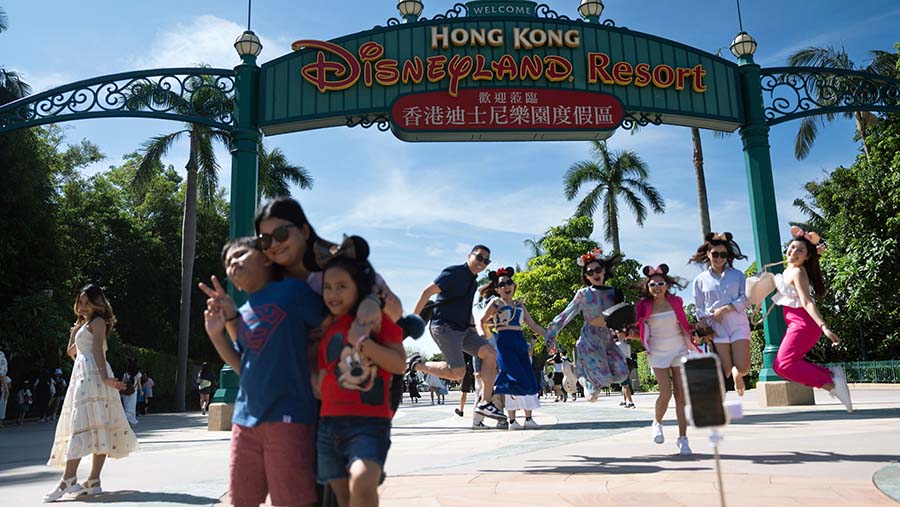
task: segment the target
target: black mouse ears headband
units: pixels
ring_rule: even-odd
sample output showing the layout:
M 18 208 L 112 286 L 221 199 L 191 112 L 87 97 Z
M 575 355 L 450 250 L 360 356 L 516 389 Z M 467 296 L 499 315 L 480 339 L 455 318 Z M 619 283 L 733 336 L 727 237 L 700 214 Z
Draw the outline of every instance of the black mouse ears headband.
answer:
M 648 278 L 652 276 L 657 275 L 667 276 L 669 272 L 669 267 L 665 264 L 661 264 L 656 267 L 649 266 L 644 266 L 642 270 L 643 274 Z

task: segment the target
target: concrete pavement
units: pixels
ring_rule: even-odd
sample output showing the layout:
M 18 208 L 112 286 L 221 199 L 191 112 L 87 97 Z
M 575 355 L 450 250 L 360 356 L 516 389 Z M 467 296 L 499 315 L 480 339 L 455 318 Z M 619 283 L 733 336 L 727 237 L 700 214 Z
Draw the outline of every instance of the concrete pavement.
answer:
M 382 506 L 450 506 L 509 505 L 534 506 L 718 505 L 719 492 L 708 432 L 689 428 L 693 457 L 677 456 L 673 406 L 666 417 L 666 443 L 658 445 L 649 441 L 649 426 L 655 394 L 636 395 L 637 410 L 619 408 L 617 397 L 601 397 L 598 402 L 555 403 L 547 398 L 534 419 L 545 428 L 525 431 L 470 430 L 472 404 L 467 405 L 465 419 L 453 414 L 456 398 L 451 394 L 446 405 L 404 404 L 395 418 L 392 448 L 386 468 L 388 478 L 381 489 Z M 898 474 L 890 465 L 900 459 L 900 388 L 876 389 L 857 387 L 852 390 L 857 410 L 850 415 L 824 393 L 817 393 L 817 406 L 757 409 L 753 390 L 745 398 L 745 418 L 726 428 L 720 448 L 725 495 L 729 506 L 752 505 L 781 506 L 822 505 L 898 505 L 872 483 L 875 472 L 890 480 Z M 105 494 L 90 501 L 118 505 L 215 505 L 227 490 L 228 433 L 207 433 L 204 418 L 198 415 L 153 415 L 142 418 L 136 428 L 142 451 L 122 460 L 109 462 L 103 476 Z M 21 506 L 39 505 L 41 494 L 52 488 L 60 473 L 44 466 L 54 429 L 50 423 L 35 423 L 0 430 L 0 505 Z M 85 477 L 90 463 L 85 459 L 79 477 Z

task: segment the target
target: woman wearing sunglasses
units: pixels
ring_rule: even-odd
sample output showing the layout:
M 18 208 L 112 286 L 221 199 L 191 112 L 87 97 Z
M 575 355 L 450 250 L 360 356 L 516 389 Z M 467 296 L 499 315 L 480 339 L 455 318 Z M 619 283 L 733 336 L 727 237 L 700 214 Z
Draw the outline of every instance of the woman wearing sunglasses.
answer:
M 733 376 L 735 389 L 739 396 L 743 396 L 745 388 L 743 377 L 749 373 L 751 365 L 750 340 L 750 326 L 748 318 L 744 311 L 747 304 L 745 290 L 746 278 L 743 272 L 733 267 L 733 259 L 746 259 L 730 233 L 707 233 L 704 242 L 689 261 L 692 263 L 705 264 L 707 268 L 696 277 L 691 285 L 696 308 L 696 317 L 712 329 L 715 350 L 720 359 L 725 377 Z
M 489 283 L 480 289 L 482 297 L 486 299 L 494 296 L 487 307 L 481 323 L 487 337 L 492 330 L 497 334 L 498 364 L 499 371 L 494 386 L 494 393 L 506 395 L 505 407 L 508 412 L 508 426 L 510 430 L 536 429 L 540 427 L 532 418 L 532 410 L 540 407 L 538 396 L 540 385 L 532 367 L 530 349 L 531 345 L 524 336 L 522 325 L 526 325 L 539 335 L 543 336 L 546 331 L 533 320 L 523 303 L 514 299 L 516 285 L 512 278 L 515 271 L 511 266 L 488 272 Z M 524 423 L 520 424 L 516 419 L 516 410 L 524 410 L 525 416 Z
M 693 351 L 699 352 L 691 337 L 692 330 L 685 313 L 682 299 L 669 291 L 672 287 L 683 288 L 682 284 L 670 275 L 667 264 L 661 264 L 656 267 L 646 266 L 642 269 L 646 279 L 641 282 L 642 296 L 635 308 L 639 337 L 648 354 L 648 361 L 658 382 L 659 394 L 655 406 L 655 417 L 651 427 L 651 438 L 654 443 L 661 444 L 665 441 L 662 422 L 674 392 L 679 435 L 677 445 L 680 455 L 690 455 L 691 451 L 686 433 L 687 425 L 684 409 L 685 401 L 683 387 L 680 378 L 681 358 Z M 631 334 L 627 338 L 636 339 L 637 335 Z
M 620 289 L 604 285 L 605 281 L 612 275 L 613 267 L 622 259 L 618 253 L 604 258 L 601 249 L 597 248 L 575 259 L 580 268 L 583 282 L 586 286 L 578 290 L 570 303 L 548 326 L 544 341 L 551 350 L 556 348 L 555 336 L 577 315 L 581 314 L 585 320 L 576 344 L 575 372 L 590 401 L 596 401 L 601 388 L 610 384 L 623 382 L 628 374 L 626 359 L 617 345 L 614 334 L 606 326 L 606 322 L 602 314 L 607 308 L 624 301 L 624 295 Z

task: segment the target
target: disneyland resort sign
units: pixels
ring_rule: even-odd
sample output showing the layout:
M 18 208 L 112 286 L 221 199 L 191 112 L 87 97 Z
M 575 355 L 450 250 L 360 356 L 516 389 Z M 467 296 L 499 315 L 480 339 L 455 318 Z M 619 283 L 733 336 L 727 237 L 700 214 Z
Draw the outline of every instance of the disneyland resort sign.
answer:
M 262 86 L 276 92 L 271 102 L 261 105 L 261 123 L 268 134 L 340 124 L 357 115 L 389 117 L 393 133 L 404 140 L 483 140 L 600 139 L 608 137 L 622 122 L 626 114 L 650 116 L 669 123 L 733 130 L 740 122 L 741 110 L 737 95 L 736 67 L 731 63 L 696 49 L 624 29 L 564 20 L 521 21 L 512 16 L 410 23 L 361 33 L 331 41 L 301 39 L 292 44 L 294 52 L 263 66 Z M 498 5 L 483 8 L 521 7 Z

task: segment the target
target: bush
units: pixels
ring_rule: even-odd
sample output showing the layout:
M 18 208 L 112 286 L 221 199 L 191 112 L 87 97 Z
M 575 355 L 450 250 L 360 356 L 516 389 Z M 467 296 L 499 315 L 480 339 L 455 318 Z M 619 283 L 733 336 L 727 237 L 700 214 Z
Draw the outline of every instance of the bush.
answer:
M 124 371 L 130 358 L 135 358 L 141 371 L 149 371 L 154 381 L 154 397 L 157 407 L 173 399 L 176 375 L 177 360 L 175 356 L 123 343 L 119 337 L 113 333 L 108 341 L 107 360 L 112 367 L 115 375 L 120 377 Z M 192 386 L 192 382 L 188 382 L 188 389 Z
M 646 351 L 638 352 L 638 374 L 641 390 L 642 391 L 649 391 L 658 389 L 658 384 L 656 379 L 652 372 L 648 362 L 648 355 Z

